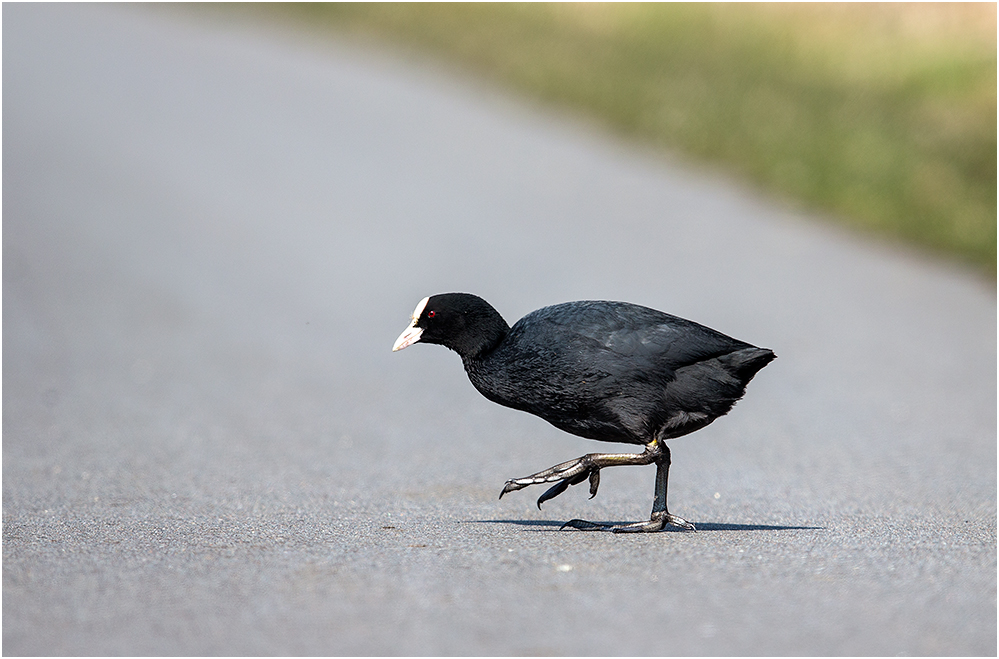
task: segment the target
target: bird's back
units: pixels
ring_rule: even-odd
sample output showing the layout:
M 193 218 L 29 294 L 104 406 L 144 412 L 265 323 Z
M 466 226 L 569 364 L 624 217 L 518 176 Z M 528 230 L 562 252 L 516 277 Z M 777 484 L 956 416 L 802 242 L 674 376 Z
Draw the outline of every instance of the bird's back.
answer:
M 519 320 L 494 350 L 478 358 L 464 360 L 472 384 L 491 401 L 538 415 L 564 431 L 594 439 L 645 444 L 653 438 L 675 437 L 699 429 L 732 408 L 755 373 L 773 358 L 774 354 L 696 323 L 645 307 L 621 302 L 586 301 L 561 304 L 540 309 Z

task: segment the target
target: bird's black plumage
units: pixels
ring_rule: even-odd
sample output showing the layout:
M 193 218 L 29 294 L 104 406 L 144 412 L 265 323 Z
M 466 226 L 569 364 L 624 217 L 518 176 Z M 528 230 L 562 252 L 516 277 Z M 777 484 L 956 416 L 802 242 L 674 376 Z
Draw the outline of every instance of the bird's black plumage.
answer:
M 510 327 L 496 310 L 479 297 L 461 292 L 429 296 L 417 309 L 411 326 L 396 343 L 396 350 L 417 341 L 440 344 L 457 352 L 473 385 L 488 399 L 503 405 L 535 414 L 561 429 L 586 438 L 645 445 L 647 450 L 664 451 L 668 470 L 668 452 L 663 441 L 698 430 L 729 411 L 742 396 L 750 379 L 776 356 L 772 351 L 754 346 L 688 320 L 634 304 L 604 301 L 579 301 L 550 306 L 532 312 Z M 595 491 L 597 467 L 586 470 L 591 476 L 591 491 Z M 536 482 L 560 481 L 561 471 Z M 646 464 L 661 460 L 649 458 Z

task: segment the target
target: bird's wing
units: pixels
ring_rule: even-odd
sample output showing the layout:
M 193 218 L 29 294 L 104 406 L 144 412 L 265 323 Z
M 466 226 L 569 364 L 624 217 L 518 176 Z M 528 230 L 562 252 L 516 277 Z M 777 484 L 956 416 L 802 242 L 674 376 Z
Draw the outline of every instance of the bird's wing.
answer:
M 697 323 L 648 308 L 609 302 L 593 302 L 569 307 L 556 306 L 544 309 L 538 320 L 550 325 L 550 332 L 561 335 L 580 349 L 584 349 L 594 359 L 607 360 L 608 364 L 620 362 L 634 368 L 652 368 L 658 371 L 668 371 L 670 380 L 674 370 L 751 346 Z

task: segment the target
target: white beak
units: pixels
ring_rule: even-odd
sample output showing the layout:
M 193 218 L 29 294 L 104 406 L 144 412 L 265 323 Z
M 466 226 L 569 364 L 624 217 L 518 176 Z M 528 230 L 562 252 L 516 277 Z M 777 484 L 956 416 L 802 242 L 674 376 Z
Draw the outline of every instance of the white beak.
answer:
M 422 328 L 415 327 L 417 320 L 414 318 L 412 325 L 405 330 L 398 338 L 394 344 L 392 350 L 397 351 L 405 348 L 414 343 L 418 342 L 423 331 Z
M 414 343 L 418 342 L 424 330 L 415 326 L 418 321 L 429 300 L 429 296 L 422 299 L 418 304 L 412 315 L 412 323 L 399 337 L 396 341 L 393 347 L 393 351 L 397 351 L 405 348 Z

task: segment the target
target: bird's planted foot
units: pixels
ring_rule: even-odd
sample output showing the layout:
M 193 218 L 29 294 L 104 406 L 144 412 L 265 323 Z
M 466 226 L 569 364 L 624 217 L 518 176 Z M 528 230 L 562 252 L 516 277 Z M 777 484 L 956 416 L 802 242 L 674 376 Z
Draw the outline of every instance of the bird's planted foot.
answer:
M 677 516 L 667 513 L 661 516 L 654 514 L 649 521 L 617 526 L 610 529 L 614 533 L 629 533 L 656 532 L 661 530 L 670 525 L 675 526 L 687 531 L 696 531 L 696 527 L 690 522 Z
M 561 526 L 560 530 L 570 527 L 580 530 L 588 531 L 592 530 L 619 533 L 630 533 L 657 532 L 669 525 L 676 526 L 689 531 L 696 531 L 695 525 L 677 516 L 667 513 L 654 513 L 649 521 L 618 525 L 597 523 L 579 519 L 570 520 Z
M 537 501 L 539 509 L 543 503 L 565 492 L 569 486 L 578 484 L 588 479 L 589 483 L 590 498 L 594 497 L 598 491 L 600 467 L 594 465 L 589 455 L 565 462 L 527 477 L 508 480 L 500 494 L 499 498 L 510 492 L 522 489 L 531 485 L 555 482 L 556 484 L 543 493 Z

